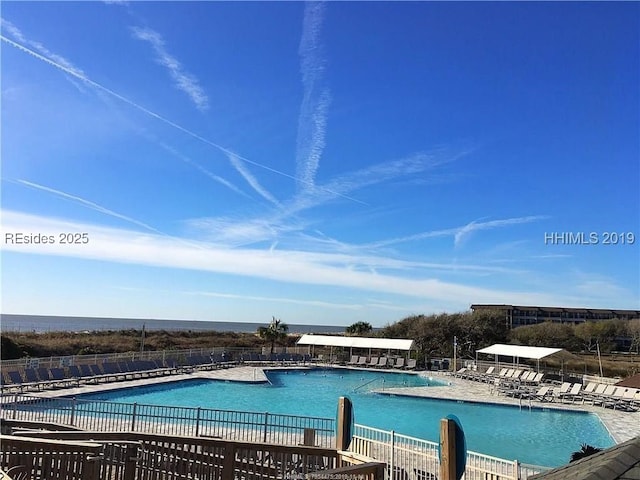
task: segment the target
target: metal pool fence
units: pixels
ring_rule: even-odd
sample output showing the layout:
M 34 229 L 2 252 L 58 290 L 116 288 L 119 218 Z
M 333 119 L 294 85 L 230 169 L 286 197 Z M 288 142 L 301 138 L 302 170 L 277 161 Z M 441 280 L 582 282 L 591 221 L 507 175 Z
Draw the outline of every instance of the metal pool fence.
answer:
M 135 432 L 139 433 L 214 438 L 260 444 L 297 445 L 303 444 L 326 448 L 335 448 L 336 423 L 334 419 L 307 417 L 277 414 L 196 408 L 130 404 L 69 398 L 48 398 L 25 395 L 2 396 L 0 411 L 2 418 L 26 421 L 43 422 L 73 427 L 94 432 Z M 439 475 L 439 443 L 420 439 L 388 431 L 355 424 L 349 453 L 387 464 L 385 478 L 407 480 L 436 480 Z M 466 469 L 463 480 L 521 480 L 546 469 L 542 467 L 526 465 L 514 460 L 507 460 L 467 451 Z
M 404 480 L 436 480 L 439 475 L 439 444 L 389 431 L 374 428 L 356 424 L 354 428 L 353 438 L 349 447 L 349 451 L 387 464 L 386 478 Z M 515 460 L 511 461 L 473 452 L 467 452 L 466 467 L 462 480 L 485 480 L 489 479 L 512 480 L 520 480 L 545 470 L 547 468 L 523 464 Z
M 294 445 L 305 443 L 327 448 L 333 447 L 335 434 L 335 419 L 277 414 L 266 412 L 248 412 L 199 408 L 163 406 L 87 400 L 71 398 L 48 398 L 23 395 L 3 396 L 0 410 L 3 418 L 18 420 L 46 422 L 75 427 L 83 430 L 109 432 L 136 432 L 221 438 L 249 442 Z

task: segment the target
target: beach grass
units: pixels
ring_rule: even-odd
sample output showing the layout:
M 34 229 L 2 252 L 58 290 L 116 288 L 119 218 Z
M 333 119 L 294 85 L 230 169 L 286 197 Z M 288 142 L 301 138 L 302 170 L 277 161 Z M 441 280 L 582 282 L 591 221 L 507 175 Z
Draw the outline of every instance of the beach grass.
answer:
M 2 360 L 26 357 L 41 357 L 92 354 L 119 353 L 141 350 L 142 330 L 131 329 L 115 331 L 89 331 L 79 332 L 55 331 L 43 333 L 25 332 L 2 332 Z M 246 333 L 207 331 L 173 331 L 160 330 L 156 331 L 146 331 L 144 335 L 144 349 L 148 351 L 175 350 L 194 348 L 258 348 L 265 346 L 265 342 L 254 333 Z M 298 336 L 288 336 L 282 343 L 287 346 L 294 346 Z

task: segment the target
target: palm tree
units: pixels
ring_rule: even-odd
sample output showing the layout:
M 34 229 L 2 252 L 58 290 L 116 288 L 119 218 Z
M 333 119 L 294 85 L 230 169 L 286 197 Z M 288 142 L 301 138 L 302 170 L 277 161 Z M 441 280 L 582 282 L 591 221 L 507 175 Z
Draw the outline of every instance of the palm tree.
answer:
M 573 462 L 582 458 L 584 458 L 593 454 L 600 452 L 602 449 L 583 443 L 580 450 L 572 453 L 571 455 L 570 462 Z
M 282 320 L 272 317 L 270 324 L 266 327 L 259 327 L 257 331 L 258 335 L 263 339 L 269 342 L 271 347 L 270 353 L 274 353 L 274 349 L 276 341 L 281 341 L 286 339 L 288 330 L 288 325 L 280 321 Z
M 367 334 L 371 332 L 373 328 L 369 322 L 360 321 L 351 325 L 344 330 L 349 335 L 354 335 L 358 336 Z

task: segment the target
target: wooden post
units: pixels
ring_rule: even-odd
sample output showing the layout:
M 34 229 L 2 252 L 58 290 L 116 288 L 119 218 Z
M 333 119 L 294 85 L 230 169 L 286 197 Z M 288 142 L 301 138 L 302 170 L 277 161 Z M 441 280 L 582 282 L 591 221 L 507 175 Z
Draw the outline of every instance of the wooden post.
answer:
M 138 445 L 132 444 L 126 444 L 124 447 L 124 468 L 122 480 L 134 480 L 135 476 L 138 459 Z
M 336 450 L 347 450 L 350 442 L 351 432 L 352 404 L 350 400 L 346 397 L 340 397 L 338 405 L 336 441 Z
M 235 476 L 235 462 L 236 452 L 233 443 L 225 443 L 224 456 L 221 474 L 220 476 L 221 480 L 234 480 Z
M 136 417 L 137 409 L 137 403 L 133 403 L 133 408 L 131 422 L 130 428 L 131 432 L 134 432 L 135 430 Z
M 311 428 L 305 428 L 304 430 L 303 445 L 306 446 L 315 446 L 315 429 Z
M 201 415 L 201 407 L 197 407 L 197 413 L 195 431 L 195 435 L 196 437 L 199 436 L 200 419 Z
M 263 437 L 263 443 L 266 443 L 267 441 L 268 425 L 269 413 L 267 412 L 265 412 L 264 426 Z
M 456 438 L 455 434 L 456 430 L 456 425 L 454 421 L 450 419 L 442 419 L 440 426 L 440 480 L 456 480 Z
M 72 399 L 71 410 L 70 416 L 70 420 L 69 424 L 72 426 L 75 426 L 75 418 L 76 402 L 76 398 L 75 395 Z

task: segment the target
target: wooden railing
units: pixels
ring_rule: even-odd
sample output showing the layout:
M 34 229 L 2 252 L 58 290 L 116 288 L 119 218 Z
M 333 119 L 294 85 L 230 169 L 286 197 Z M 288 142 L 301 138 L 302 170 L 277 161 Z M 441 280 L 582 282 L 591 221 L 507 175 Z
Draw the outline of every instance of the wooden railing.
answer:
M 103 449 L 101 445 L 91 442 L 75 441 L 71 442 L 52 439 L 37 439 L 12 436 L 0 435 L 0 466 L 8 475 L 12 475 L 12 471 L 24 478 L 37 479 L 92 480 L 99 480 L 99 470 L 101 457 Z
M 94 432 L 17 432 L 22 436 L 37 436 L 38 440 L 29 439 L 33 442 L 58 440 L 62 444 L 77 442 L 88 442 L 100 451 L 100 461 L 97 465 L 99 480 L 183 480 L 197 478 L 201 480 L 232 480 L 238 478 L 257 480 L 288 478 L 305 478 L 309 473 L 340 468 L 338 450 L 315 447 L 261 444 L 197 437 L 170 436 L 140 433 Z M 55 478 L 68 479 L 77 478 L 60 476 Z M 11 458 L 11 451 L 6 455 Z M 51 478 L 47 476 L 34 478 Z

